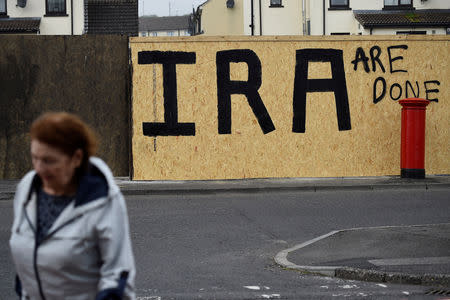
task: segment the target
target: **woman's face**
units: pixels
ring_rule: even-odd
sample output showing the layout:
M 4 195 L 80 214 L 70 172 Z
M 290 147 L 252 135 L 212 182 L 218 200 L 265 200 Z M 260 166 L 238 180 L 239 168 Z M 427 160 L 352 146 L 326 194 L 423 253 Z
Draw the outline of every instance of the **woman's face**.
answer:
M 57 194 L 74 193 L 74 182 L 73 180 L 76 169 L 81 165 L 82 157 L 82 153 L 81 149 L 76 150 L 73 156 L 69 156 L 60 150 L 47 144 L 34 139 L 31 143 L 31 155 L 33 167 L 42 180 L 44 190 L 52 194 Z

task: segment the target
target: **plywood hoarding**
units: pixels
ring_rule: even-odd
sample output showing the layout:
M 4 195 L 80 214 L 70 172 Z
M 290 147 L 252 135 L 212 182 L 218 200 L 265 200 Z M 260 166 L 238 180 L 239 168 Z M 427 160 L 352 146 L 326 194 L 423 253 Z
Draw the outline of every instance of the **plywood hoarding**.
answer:
M 449 36 L 418 37 L 375 36 L 370 37 L 288 37 L 131 38 L 131 48 L 133 68 L 132 139 L 133 180 L 152 180 L 229 179 L 280 177 L 328 177 L 398 175 L 400 171 L 400 125 L 401 107 L 397 100 L 409 97 L 418 97 L 432 100 L 427 110 L 426 141 L 426 170 L 428 174 L 450 174 L 449 119 Z

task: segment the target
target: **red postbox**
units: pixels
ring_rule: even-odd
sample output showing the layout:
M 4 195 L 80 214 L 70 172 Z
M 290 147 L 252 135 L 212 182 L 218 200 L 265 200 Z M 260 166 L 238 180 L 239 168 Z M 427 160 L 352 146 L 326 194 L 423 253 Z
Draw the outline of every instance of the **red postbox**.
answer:
M 401 178 L 417 178 L 421 179 L 425 178 L 425 168 L 424 164 L 425 156 L 425 132 L 426 106 L 431 102 L 427 100 L 418 98 L 409 98 L 398 101 L 402 105 L 401 126 Z

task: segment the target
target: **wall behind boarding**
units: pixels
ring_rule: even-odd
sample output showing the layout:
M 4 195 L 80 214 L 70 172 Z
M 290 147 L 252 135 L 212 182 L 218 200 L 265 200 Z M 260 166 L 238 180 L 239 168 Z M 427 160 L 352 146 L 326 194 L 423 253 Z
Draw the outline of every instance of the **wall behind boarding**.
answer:
M 315 37 L 292 37 L 200 37 L 185 39 L 160 39 L 130 38 L 133 69 L 132 136 L 132 178 L 140 180 L 236 179 L 242 178 L 375 176 L 400 174 L 400 149 L 401 107 L 397 100 L 409 97 L 418 97 L 432 100 L 427 110 L 426 141 L 426 173 L 431 174 L 450 174 L 449 94 L 449 36 Z
M 32 121 L 44 111 L 69 111 L 77 114 L 94 128 L 100 141 L 99 154 L 110 166 L 115 176 L 129 176 L 129 108 L 130 82 L 128 56 L 128 39 L 124 36 L 10 36 L 2 35 L 0 39 L 0 179 L 12 179 L 22 177 L 31 167 L 28 132 Z
M 244 9 L 245 1 L 235 1 L 234 8 L 226 8 L 226 1 L 210 1 L 204 3 L 202 6 L 202 12 L 201 25 L 204 35 L 243 35 L 245 30 L 244 25 Z

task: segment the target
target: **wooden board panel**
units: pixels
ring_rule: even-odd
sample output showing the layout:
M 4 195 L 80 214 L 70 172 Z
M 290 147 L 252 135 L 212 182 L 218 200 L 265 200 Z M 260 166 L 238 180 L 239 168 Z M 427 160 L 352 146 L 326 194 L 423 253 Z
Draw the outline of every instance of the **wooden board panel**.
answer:
M 133 179 L 144 180 L 235 179 L 242 178 L 293 177 L 328 177 L 398 175 L 400 171 L 400 125 L 401 107 L 397 100 L 410 97 L 433 99 L 427 110 L 426 143 L 426 173 L 431 174 L 450 174 L 449 119 L 449 36 L 419 37 L 373 36 L 368 37 L 247 37 L 131 38 L 131 47 L 133 67 L 132 139 Z M 170 128 L 163 135 L 152 128 L 144 135 L 143 123 L 157 123 Z M 164 101 L 176 99 L 177 117 L 166 116 Z M 178 131 L 167 124 L 170 118 L 183 129 Z M 231 118 L 226 113 L 227 103 L 231 103 Z M 302 95 L 306 92 L 306 107 L 302 108 Z M 304 112 L 306 116 L 303 125 L 302 118 Z M 176 90 L 173 82 L 176 75 Z
M 95 130 L 99 138 L 99 150 L 97 155 L 103 158 L 116 176 L 129 176 L 129 171 L 130 117 L 129 119 L 131 78 L 129 71 L 128 37 L 109 35 L 56 36 L 52 35 L 14 35 L 2 34 L 0 40 L 0 179 L 15 179 L 23 177 L 32 167 L 30 148 L 29 130 L 32 121 L 45 111 L 65 111 L 76 113 Z

